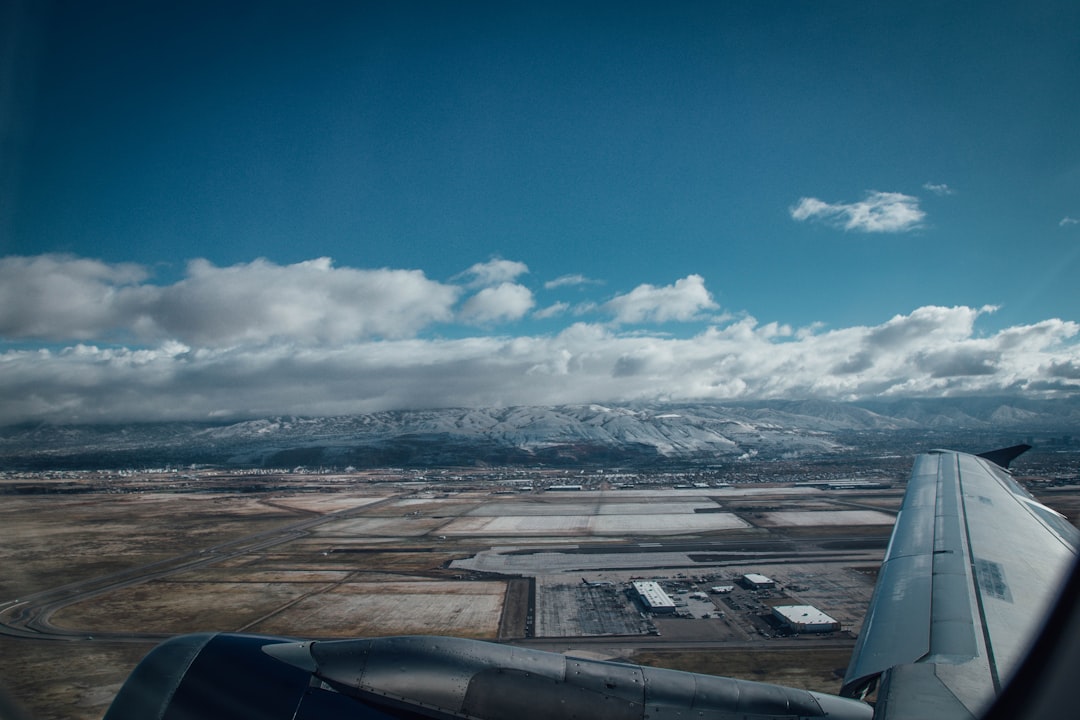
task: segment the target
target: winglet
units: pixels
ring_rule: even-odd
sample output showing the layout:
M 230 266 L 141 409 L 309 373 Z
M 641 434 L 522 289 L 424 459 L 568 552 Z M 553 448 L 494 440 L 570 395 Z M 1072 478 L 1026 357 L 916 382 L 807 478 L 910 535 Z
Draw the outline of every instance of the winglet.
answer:
M 1030 450 L 1032 446 L 1025 444 L 1021 444 L 1013 446 L 994 450 L 978 454 L 978 457 L 987 459 L 1001 467 L 1007 469 L 1014 459 L 1028 450 Z

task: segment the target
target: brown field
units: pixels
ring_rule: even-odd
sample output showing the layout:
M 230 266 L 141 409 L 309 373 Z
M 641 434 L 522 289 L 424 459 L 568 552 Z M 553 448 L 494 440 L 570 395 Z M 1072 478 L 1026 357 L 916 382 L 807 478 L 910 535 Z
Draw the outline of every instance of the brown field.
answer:
M 80 630 L 88 634 L 111 632 L 144 632 L 174 634 L 222 630 L 240 630 L 304 594 L 331 586 L 325 584 L 295 583 L 213 583 L 154 581 L 125 588 L 63 608 L 52 616 L 52 623 L 60 628 Z
M 381 582 L 344 584 L 325 592 L 313 594 L 267 619 L 247 629 L 253 632 L 318 637 L 352 637 L 419 634 L 496 638 L 506 586 L 505 582 Z
M 798 650 L 761 650 L 730 652 L 672 650 L 640 651 L 627 658 L 633 663 L 766 682 L 833 694 L 839 690 L 850 656 L 849 649 L 816 649 L 812 651 Z
M 126 677 L 155 643 L 99 643 L 75 645 L 67 642 L 30 642 L 0 636 L 0 665 L 4 689 L 21 704 L 34 720 L 96 720 L 101 718 Z
M 10 598 L 168 558 L 275 527 L 296 516 L 279 509 L 263 506 L 254 498 L 198 495 L 52 495 L 4 496 L 0 506 L 0 568 L 0 597 Z

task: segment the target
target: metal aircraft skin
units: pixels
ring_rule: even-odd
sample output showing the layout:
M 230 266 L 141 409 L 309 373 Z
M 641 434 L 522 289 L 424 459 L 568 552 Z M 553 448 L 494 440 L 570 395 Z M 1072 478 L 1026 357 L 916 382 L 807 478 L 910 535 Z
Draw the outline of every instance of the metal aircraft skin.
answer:
M 840 696 L 714 676 L 592 660 L 474 640 L 424 636 L 327 641 L 306 641 L 222 633 L 179 636 L 156 647 L 132 673 L 105 716 L 105 720 L 216 718 L 284 719 L 379 718 L 475 718 L 479 720 L 695 718 L 765 720 L 824 718 L 846 720 L 937 718 L 948 720 L 979 717 L 987 711 L 1021 663 L 1077 553 L 1080 535 L 1061 515 L 1040 504 L 1014 482 L 1005 468 L 1020 447 L 979 456 L 940 450 L 918 456 Z M 877 687 L 876 704 L 861 700 Z

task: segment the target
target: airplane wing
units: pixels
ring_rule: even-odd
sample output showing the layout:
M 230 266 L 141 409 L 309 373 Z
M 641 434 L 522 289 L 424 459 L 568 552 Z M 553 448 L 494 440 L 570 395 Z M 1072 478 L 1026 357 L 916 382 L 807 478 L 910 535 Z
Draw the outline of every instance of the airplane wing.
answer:
M 880 681 L 876 717 L 889 719 L 923 717 L 957 719 L 981 716 L 1016 670 L 1039 631 L 1076 556 L 1079 532 L 1060 515 L 1036 501 L 992 460 L 1009 462 L 1008 454 L 979 456 L 940 450 L 917 457 L 866 619 L 841 691 L 845 696 L 860 696 Z
M 918 457 L 868 613 L 842 689 L 843 697 L 735 679 L 584 659 L 474 640 L 420 636 L 331 641 L 302 641 L 250 635 L 212 634 L 179 636 L 157 646 L 131 674 L 104 720 L 214 718 L 286 719 L 343 718 L 475 718 L 483 720 L 526 720 L 545 718 L 643 719 L 661 717 L 759 720 L 810 719 L 849 720 L 976 717 L 992 702 L 1025 653 L 1076 554 L 1079 533 L 1058 514 L 1033 500 L 996 462 L 1009 462 L 1008 454 L 986 458 L 941 450 Z M 876 708 L 858 698 L 880 683 Z

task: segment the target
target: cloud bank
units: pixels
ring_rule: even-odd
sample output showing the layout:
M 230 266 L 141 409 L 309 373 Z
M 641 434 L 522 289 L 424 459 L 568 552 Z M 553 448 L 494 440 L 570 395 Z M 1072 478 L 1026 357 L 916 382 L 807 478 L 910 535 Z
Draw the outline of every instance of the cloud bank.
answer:
M 63 256 L 0 260 L 0 330 L 9 347 L 0 356 L 0 424 L 28 421 L 75 422 L 184 419 L 231 419 L 280 414 L 331 415 L 406 408 L 519 405 L 642 400 L 727 400 L 781 398 L 853 399 L 871 397 L 1009 393 L 1050 396 L 1080 391 L 1080 324 L 1054 319 L 983 334 L 977 321 L 995 308 L 925 306 L 874 325 L 824 330 L 819 326 L 797 329 L 744 316 L 734 320 L 721 315 L 701 276 L 691 275 L 666 286 L 643 285 L 594 306 L 595 321 L 577 321 L 552 334 L 468 333 L 467 326 L 524 321 L 535 306 L 532 290 L 513 281 L 525 273 L 487 273 L 489 285 L 469 294 L 477 272 L 462 276 L 465 286 L 438 282 L 414 270 L 360 270 L 336 267 L 325 258 L 283 267 L 263 260 L 226 268 L 194 261 L 181 281 L 165 286 L 150 284 L 145 269 Z M 691 337 L 672 337 L 670 324 L 698 322 Z
M 828 203 L 814 197 L 803 197 L 789 211 L 792 218 L 798 221 L 818 221 L 852 231 L 872 233 L 893 233 L 910 231 L 921 227 L 926 213 L 920 209 L 918 198 L 900 193 L 871 191 L 863 201 L 851 203 Z
M 414 270 L 363 270 L 335 267 L 327 257 L 282 267 L 262 259 L 221 269 L 202 259 L 190 262 L 184 279 L 168 287 L 143 283 L 149 273 L 133 265 L 108 265 L 99 261 L 57 255 L 0 258 L 0 337 L 9 340 L 116 340 L 157 341 L 169 339 L 209 347 L 276 342 L 333 343 L 360 339 L 409 337 L 430 324 L 450 320 L 462 289 L 427 279 L 422 272 Z

